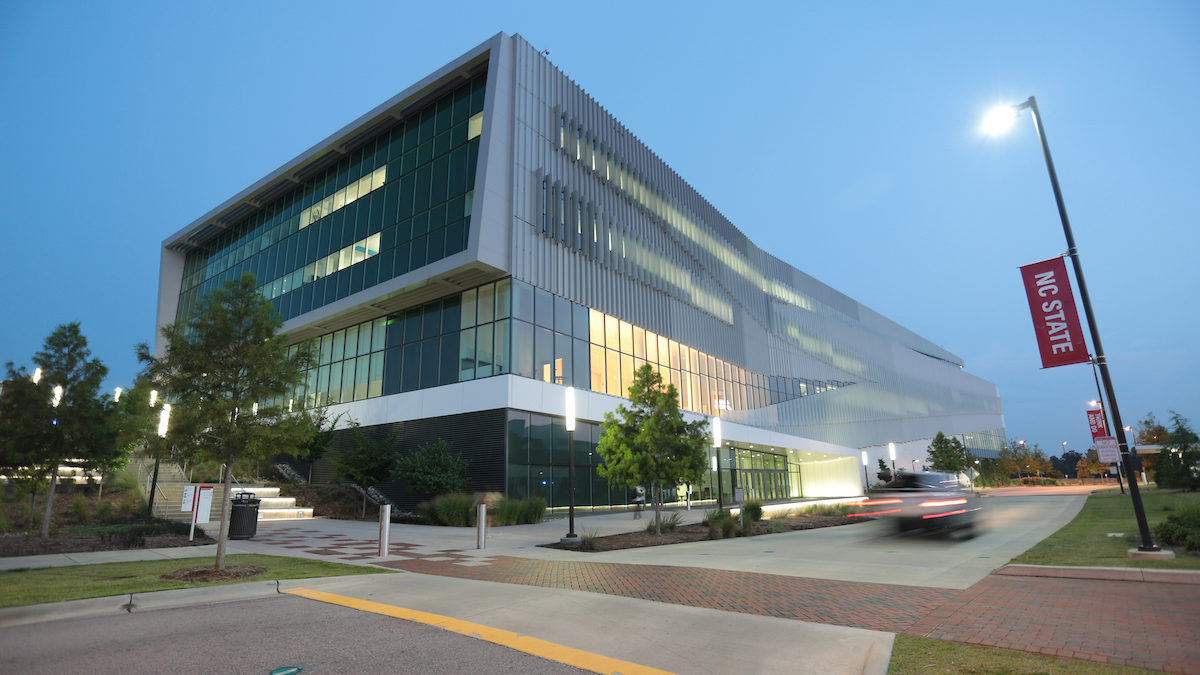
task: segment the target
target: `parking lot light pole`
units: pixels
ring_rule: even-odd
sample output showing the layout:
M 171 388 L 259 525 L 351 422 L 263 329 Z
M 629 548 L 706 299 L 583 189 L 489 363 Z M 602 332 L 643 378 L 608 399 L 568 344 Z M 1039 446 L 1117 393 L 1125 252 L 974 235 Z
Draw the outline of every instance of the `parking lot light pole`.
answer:
M 1121 460 L 1128 476 L 1132 466 L 1128 443 L 1122 423 L 1112 382 L 1085 280 L 1081 262 L 1067 214 L 1063 197 L 1048 144 L 1043 123 L 1035 97 L 1030 96 L 1026 101 L 1014 107 L 1008 107 L 1010 112 L 996 111 L 989 117 L 989 123 L 1000 125 L 991 127 L 993 131 L 1001 131 L 1007 114 L 1008 124 L 1022 109 L 1030 111 L 1040 143 L 1068 248 L 1067 253 L 1071 260 L 1080 293 L 1080 298 L 1088 322 L 1095 353 L 1094 361 L 1099 370 L 1118 443 Z M 1153 541 L 1136 481 L 1130 482 L 1130 491 L 1141 538 L 1138 550 L 1145 552 L 1160 551 L 1159 547 Z

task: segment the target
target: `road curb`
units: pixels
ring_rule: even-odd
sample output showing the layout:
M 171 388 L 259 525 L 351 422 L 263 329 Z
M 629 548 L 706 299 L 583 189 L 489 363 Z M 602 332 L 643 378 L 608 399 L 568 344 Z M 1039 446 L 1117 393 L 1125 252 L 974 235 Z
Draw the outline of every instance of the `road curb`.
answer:
M 0 609 L 0 628 L 68 619 L 90 618 L 128 613 L 231 602 L 249 599 L 265 598 L 277 594 L 277 580 L 267 580 L 235 584 L 118 595 Z
M 1063 578 L 1091 580 L 1131 581 L 1139 582 L 1200 585 L 1200 571 L 1107 567 L 1075 567 L 1028 565 L 1007 565 L 995 571 L 996 575 Z

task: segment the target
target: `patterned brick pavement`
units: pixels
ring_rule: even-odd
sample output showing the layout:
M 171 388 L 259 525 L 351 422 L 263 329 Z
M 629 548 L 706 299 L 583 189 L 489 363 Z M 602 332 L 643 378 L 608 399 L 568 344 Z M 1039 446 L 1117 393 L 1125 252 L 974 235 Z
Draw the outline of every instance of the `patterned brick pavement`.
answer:
M 1032 572 L 1012 567 L 990 576 L 964 591 L 859 582 L 848 582 L 698 568 L 575 561 L 547 561 L 505 556 L 481 557 L 452 550 L 395 542 L 390 547 L 391 559 L 377 565 L 417 573 L 593 592 L 667 603 L 892 632 L 1170 672 L 1200 674 L 1200 584 L 1020 576 Z M 349 562 L 367 561 L 377 556 L 377 542 L 295 528 L 283 528 L 255 536 L 255 541 Z

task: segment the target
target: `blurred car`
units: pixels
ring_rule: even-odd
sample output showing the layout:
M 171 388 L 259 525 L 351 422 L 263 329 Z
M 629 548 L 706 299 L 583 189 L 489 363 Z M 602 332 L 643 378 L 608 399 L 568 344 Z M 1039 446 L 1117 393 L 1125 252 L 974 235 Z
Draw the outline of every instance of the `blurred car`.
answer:
M 916 530 L 937 531 L 960 531 L 971 532 L 981 505 L 977 496 L 962 486 L 954 474 L 937 472 L 899 472 L 896 478 L 888 484 L 885 492 L 873 494 L 858 504 L 860 511 L 849 515 L 877 517 L 894 521 L 900 533 Z

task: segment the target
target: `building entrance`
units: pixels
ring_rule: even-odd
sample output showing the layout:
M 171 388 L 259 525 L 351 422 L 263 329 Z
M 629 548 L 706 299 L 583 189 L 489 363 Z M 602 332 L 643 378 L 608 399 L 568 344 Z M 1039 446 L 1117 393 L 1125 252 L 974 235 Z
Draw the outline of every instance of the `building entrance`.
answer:
M 745 489 L 745 498 L 763 501 L 786 500 L 789 496 L 786 457 L 766 452 L 738 449 L 737 454 L 736 484 Z

